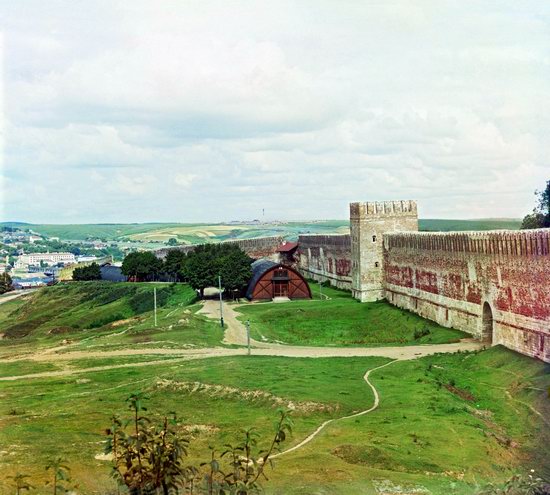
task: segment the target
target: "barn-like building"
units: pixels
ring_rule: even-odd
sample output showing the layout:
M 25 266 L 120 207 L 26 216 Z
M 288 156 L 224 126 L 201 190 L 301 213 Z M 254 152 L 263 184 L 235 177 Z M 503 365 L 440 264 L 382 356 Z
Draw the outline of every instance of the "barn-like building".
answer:
M 252 268 L 253 274 L 248 286 L 246 297 L 251 301 L 271 300 L 277 297 L 286 297 L 290 299 L 311 299 L 311 291 L 307 282 L 302 275 L 291 267 L 273 262 L 268 260 L 263 259 L 252 262 Z

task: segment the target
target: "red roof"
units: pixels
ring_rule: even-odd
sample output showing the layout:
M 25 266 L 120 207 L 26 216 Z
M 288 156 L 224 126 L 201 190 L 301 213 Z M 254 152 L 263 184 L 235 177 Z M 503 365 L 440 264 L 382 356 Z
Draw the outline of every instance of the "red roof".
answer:
M 298 247 L 298 243 L 296 242 L 285 242 L 277 248 L 277 252 L 288 252 L 292 251 Z

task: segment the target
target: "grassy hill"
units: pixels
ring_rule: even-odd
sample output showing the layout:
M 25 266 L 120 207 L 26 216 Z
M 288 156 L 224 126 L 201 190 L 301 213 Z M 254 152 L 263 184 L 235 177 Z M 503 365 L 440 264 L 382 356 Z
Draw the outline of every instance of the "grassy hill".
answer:
M 330 300 L 294 301 L 284 304 L 258 303 L 242 306 L 237 309 L 242 314 L 241 321 L 250 320 L 253 338 L 262 341 L 281 342 L 294 345 L 330 346 L 365 346 L 420 344 L 432 344 L 456 342 L 468 335 L 460 331 L 440 326 L 436 323 L 391 305 L 385 301 L 362 303 L 353 298 L 350 292 L 324 287 L 323 294 Z M 319 297 L 319 290 L 317 284 L 310 284 L 315 298 Z
M 528 473 L 534 467 L 538 474 L 549 473 L 550 459 L 546 454 L 549 434 L 544 422 L 550 412 L 547 390 L 550 377 L 544 364 L 499 347 L 482 352 L 432 356 L 410 361 L 399 361 L 372 374 L 371 379 L 380 392 L 381 408 L 364 416 L 335 422 L 305 447 L 276 460 L 274 471 L 269 470 L 266 494 L 297 494 L 312 493 L 339 495 L 402 493 L 471 495 L 487 482 L 500 483 L 516 472 Z M 8 477 L 18 471 L 30 474 L 35 485 L 43 485 L 47 474 L 43 469 L 49 458 L 61 456 L 71 468 L 71 474 L 83 493 L 115 493 L 109 462 L 99 460 L 112 414 L 125 414 L 128 394 L 141 390 L 147 394 L 148 414 L 158 416 L 172 410 L 179 416 L 181 431 L 190 433 L 189 461 L 209 461 L 209 446 L 235 442 L 245 428 L 254 427 L 261 436 L 260 448 L 271 433 L 276 409 L 281 404 L 293 404 L 294 429 L 285 446 L 296 445 L 325 421 L 371 407 L 374 396 L 363 379 L 365 371 L 388 361 L 382 358 L 335 358 L 301 359 L 255 356 L 241 356 L 181 362 L 170 360 L 147 367 L 122 368 L 103 371 L 94 370 L 74 376 L 2 382 L 2 397 L 0 442 L 10 453 L 2 472 Z M 12 368 L 18 363 L 5 363 L 3 368 Z
M 199 307 L 193 304 L 197 297 L 195 291 L 185 284 L 146 283 L 74 282 L 45 288 L 21 298 L 0 305 L 0 334 L 4 335 L 0 342 L 0 347 L 6 347 L 13 343 L 37 345 L 48 345 L 63 340 L 79 341 L 82 346 L 96 345 L 99 341 L 101 345 L 122 346 L 131 343 L 159 340 L 176 344 L 217 345 L 223 336 L 219 326 L 193 313 Z M 153 286 L 157 288 L 158 326 L 154 327 L 153 302 Z
M 349 220 L 327 220 L 325 221 L 314 221 L 256 224 L 188 224 L 166 223 L 122 224 L 77 224 L 69 225 L 9 223 L 0 223 L 0 226 L 9 226 L 30 229 L 41 234 L 68 240 L 84 240 L 88 238 L 100 238 L 108 241 L 126 239 L 144 242 L 165 242 L 174 236 L 180 243 L 191 244 L 206 242 L 218 242 L 233 239 L 243 239 L 275 235 L 285 236 L 290 239 L 295 239 L 301 234 L 349 233 Z M 521 219 L 487 219 L 465 220 L 431 219 L 419 219 L 419 229 L 425 231 L 489 230 L 498 229 L 518 229 L 521 223 Z

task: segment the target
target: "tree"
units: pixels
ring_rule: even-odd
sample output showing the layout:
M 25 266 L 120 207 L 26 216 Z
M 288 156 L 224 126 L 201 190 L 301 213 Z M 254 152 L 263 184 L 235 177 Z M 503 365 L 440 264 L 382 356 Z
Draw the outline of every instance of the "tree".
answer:
M 107 430 L 108 439 L 105 453 L 112 454 L 113 462 L 112 475 L 121 485 L 125 485 L 131 495 L 159 494 L 179 493 L 183 495 L 203 494 L 214 495 L 246 495 L 261 492 L 260 479 L 267 480 L 266 472 L 267 466 L 271 466 L 271 458 L 291 432 L 292 422 L 288 412 L 279 409 L 273 437 L 267 442 L 262 442 L 267 447 L 263 450 L 259 450 L 258 445 L 262 439 L 252 427 L 243 431 L 243 440 L 236 445 L 226 444 L 224 452 L 218 455 L 216 449 L 212 448 L 209 460 L 197 466 L 183 464 L 188 454 L 189 439 L 181 434 L 182 428 L 174 414 L 157 422 L 144 414 L 143 402 L 145 398 L 142 394 L 133 394 L 127 399 L 132 416 L 125 421 L 113 416 L 112 426 Z
M 73 280 L 80 281 L 101 280 L 101 271 L 99 265 L 94 262 L 92 264 L 85 266 L 75 268 L 73 272 Z
M 13 289 L 12 283 L 13 283 L 11 278 L 9 274 L 7 273 L 3 273 L 1 274 L 0 275 L 0 294 L 6 293 L 7 292 Z
M 545 189 L 535 192 L 538 202 L 532 213 L 525 216 L 521 226 L 522 229 L 544 228 L 550 228 L 550 180 L 547 180 Z
M 177 246 L 178 244 L 178 242 L 176 238 L 170 238 L 169 240 L 168 238 L 167 244 L 170 246 Z
M 181 273 L 183 277 L 194 289 L 198 290 L 203 298 L 205 287 L 218 286 L 218 276 L 221 276 L 223 285 L 226 290 L 231 292 L 235 290 L 242 291 L 247 285 L 251 276 L 251 260 L 237 245 L 220 243 L 203 245 L 199 246 L 185 257 Z
M 163 262 L 151 252 L 135 252 L 129 254 L 124 258 L 121 269 L 121 272 L 131 280 L 136 281 L 147 281 L 155 280 L 162 269 Z
M 202 298 L 204 295 L 204 289 L 210 286 L 217 285 L 216 276 L 217 278 L 216 251 L 216 245 L 211 244 L 197 246 L 197 248 L 186 256 L 183 268 L 180 273 L 183 277 L 194 289 L 199 291 Z
M 165 260 L 164 258 L 163 271 L 174 281 L 181 281 L 181 273 L 186 255 L 183 251 L 177 249 L 173 249 L 168 251 Z
M 229 292 L 234 292 L 242 293 L 246 288 L 252 275 L 251 260 L 237 245 L 225 245 L 220 250 L 220 254 L 217 260 L 218 269 L 221 277 L 224 288 Z

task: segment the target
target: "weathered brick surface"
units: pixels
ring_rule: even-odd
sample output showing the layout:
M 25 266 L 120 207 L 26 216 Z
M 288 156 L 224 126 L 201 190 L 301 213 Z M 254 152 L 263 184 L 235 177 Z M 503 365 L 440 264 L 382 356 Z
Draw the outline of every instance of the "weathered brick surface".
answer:
M 384 235 L 384 281 L 386 298 L 395 305 L 409 309 L 445 326 L 457 328 L 528 355 L 550 362 L 550 232 L 544 229 L 528 231 L 469 232 L 445 233 L 389 233 Z
M 303 235 L 299 236 L 298 267 L 299 271 L 306 277 L 323 282 L 330 279 L 331 284 L 339 288 L 351 290 L 351 243 L 349 234 L 341 235 Z

